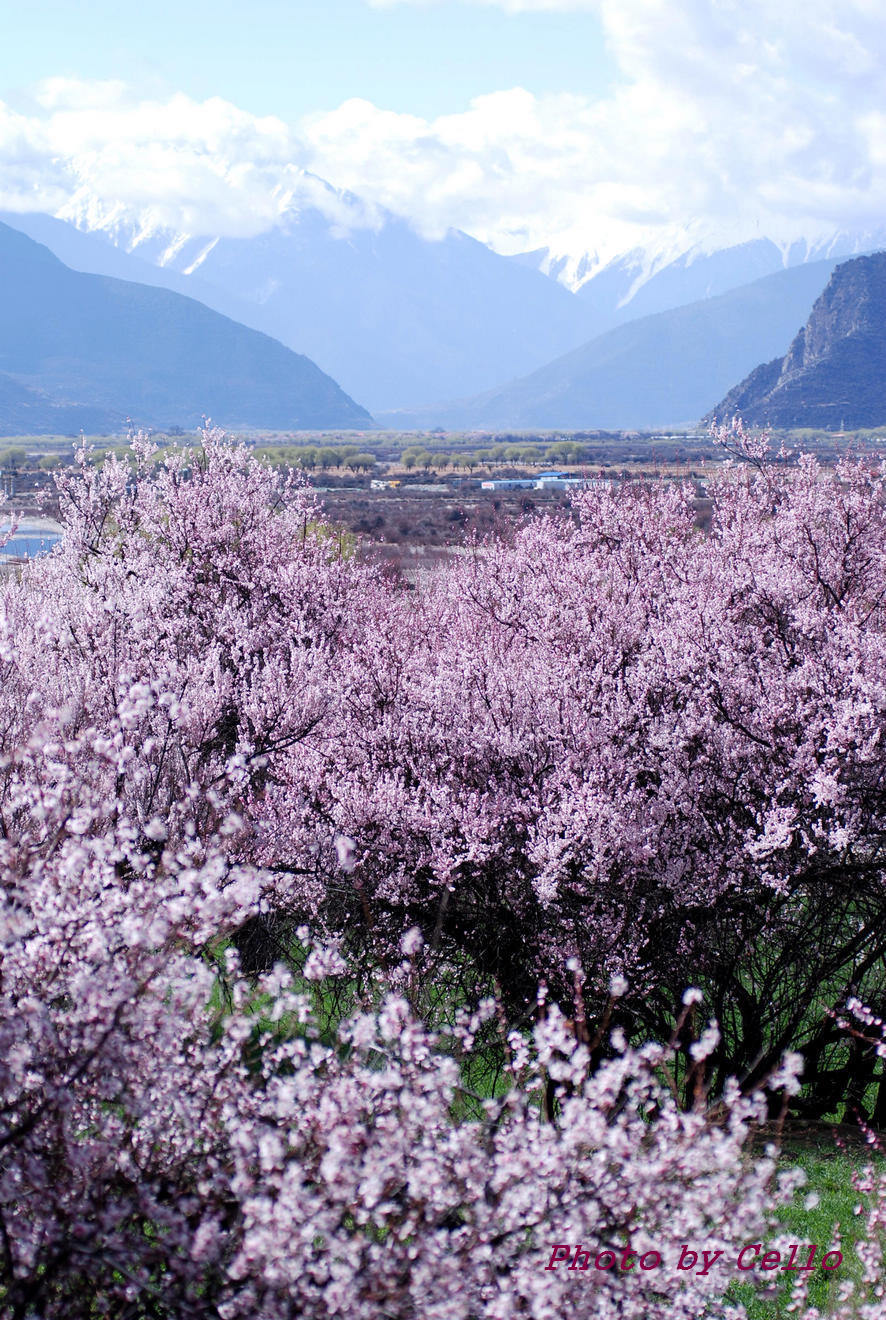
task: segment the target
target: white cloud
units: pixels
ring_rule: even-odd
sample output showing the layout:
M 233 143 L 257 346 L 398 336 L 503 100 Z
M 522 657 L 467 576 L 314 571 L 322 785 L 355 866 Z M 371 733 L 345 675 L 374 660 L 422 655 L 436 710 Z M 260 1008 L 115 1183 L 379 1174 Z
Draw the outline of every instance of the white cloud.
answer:
M 293 130 L 276 117 L 255 117 L 217 96 L 200 103 L 180 93 L 161 99 L 142 99 L 118 81 L 94 82 L 54 78 L 34 89 L 32 114 L 17 113 L 0 103 L 0 206 L 18 210 L 47 210 L 72 217 L 90 210 L 93 215 L 146 215 L 154 223 L 195 234 L 251 235 L 270 228 L 293 198 L 322 207 L 338 224 L 347 225 L 356 209 L 303 170 L 305 150 Z
M 477 99 L 463 112 L 427 122 L 354 101 L 305 122 L 302 131 L 318 171 L 432 228 L 458 224 L 504 248 L 540 246 L 552 238 L 563 251 L 621 251 L 632 242 L 662 240 L 678 226 L 725 233 L 737 241 L 765 231 L 776 237 L 821 236 L 837 227 L 871 227 L 886 218 L 886 176 L 883 159 L 886 96 L 880 73 L 886 49 L 886 10 L 878 0 L 808 0 L 802 7 L 777 0 L 595 0 L 581 7 L 596 9 L 620 76 L 613 92 L 602 99 L 577 94 L 534 97 L 520 88 Z M 531 0 L 491 0 L 510 10 Z
M 74 212 L 99 198 L 190 232 L 254 233 L 268 227 L 293 198 L 318 204 L 345 226 L 363 214 L 358 206 L 322 187 L 306 170 L 409 219 L 428 234 L 459 226 L 509 252 L 551 243 L 562 252 L 596 252 L 601 259 L 640 242 L 666 251 L 685 230 L 738 242 L 762 232 L 781 239 L 880 225 L 886 217 L 886 94 L 880 72 L 886 52 L 886 9 L 879 0 L 809 0 L 801 7 L 775 0 L 471 0 L 511 9 L 595 9 L 619 76 L 604 97 L 576 89 L 538 97 L 518 87 L 478 97 L 459 112 L 429 120 L 355 99 L 289 127 L 274 117 L 254 117 L 219 97 L 201 103 L 184 96 L 141 98 L 118 82 L 86 83 L 55 79 L 42 85 L 28 114 L 0 106 L 0 205 Z M 440 0 L 462 15 L 470 0 Z

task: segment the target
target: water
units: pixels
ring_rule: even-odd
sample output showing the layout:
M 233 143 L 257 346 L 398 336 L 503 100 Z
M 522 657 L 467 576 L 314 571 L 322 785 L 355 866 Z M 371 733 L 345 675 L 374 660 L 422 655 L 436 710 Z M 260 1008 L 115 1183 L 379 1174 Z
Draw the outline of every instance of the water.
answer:
M 32 559 L 48 552 L 60 539 L 60 531 L 54 530 L 52 524 L 22 524 L 17 529 L 15 534 L 4 546 L 0 547 L 0 565 L 15 560 L 20 560 L 26 557 Z

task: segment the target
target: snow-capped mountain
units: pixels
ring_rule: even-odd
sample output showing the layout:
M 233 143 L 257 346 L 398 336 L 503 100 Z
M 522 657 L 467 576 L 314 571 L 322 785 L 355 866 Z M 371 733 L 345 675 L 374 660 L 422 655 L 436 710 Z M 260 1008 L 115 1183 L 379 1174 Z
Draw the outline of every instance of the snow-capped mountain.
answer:
M 736 225 L 732 229 L 697 225 L 648 235 L 644 244 L 614 255 L 591 249 L 579 252 L 573 244 L 564 249 L 554 245 L 511 258 L 549 276 L 586 300 L 601 321 L 613 325 L 724 293 L 776 272 L 817 261 L 846 258 L 886 247 L 886 225 L 872 229 L 820 231 L 804 236 L 793 234 L 746 238 L 747 226 Z
M 522 377 L 626 322 L 716 297 L 782 271 L 886 247 L 886 224 L 877 230 L 746 236 L 750 228 L 738 221 L 730 228 L 698 225 L 645 234 L 631 250 L 583 248 L 580 235 L 531 253 L 505 257 L 458 230 L 436 240 L 424 237 L 406 222 L 306 173 L 295 188 L 279 192 L 277 223 L 258 234 L 237 237 L 173 230 L 151 209 L 138 212 L 80 193 L 56 216 L 0 214 L 0 218 L 43 243 L 72 268 L 175 289 L 309 357 L 375 413 L 411 410 L 446 399 L 471 397 Z M 760 350 L 754 362 L 766 355 L 761 327 Z
M 120 256 L 136 263 L 125 278 L 143 280 L 146 267 L 153 271 L 150 281 L 182 291 L 307 355 L 368 406 L 394 408 L 480 390 L 538 366 L 587 339 L 597 328 L 592 308 L 543 273 L 522 267 L 459 231 L 451 231 L 438 241 L 424 238 L 403 220 L 362 207 L 358 200 L 318 183 L 314 198 L 283 198 L 277 225 L 253 237 L 175 233 L 148 213 L 135 215 L 81 196 L 52 219 L 29 216 L 6 217 L 79 269 L 121 275 Z M 102 254 L 109 244 L 117 255 L 115 269 L 107 270 Z

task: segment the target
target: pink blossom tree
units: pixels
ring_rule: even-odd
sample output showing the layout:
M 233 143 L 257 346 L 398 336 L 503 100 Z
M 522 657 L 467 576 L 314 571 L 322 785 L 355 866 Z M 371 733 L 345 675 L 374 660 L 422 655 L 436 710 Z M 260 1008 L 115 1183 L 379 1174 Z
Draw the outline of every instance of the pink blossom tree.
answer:
M 845 1100 L 854 1105 L 880 1071 L 873 1055 L 847 1049 L 823 1009 L 851 989 L 875 997 L 882 955 L 884 795 L 882 765 L 886 524 L 883 468 L 851 460 L 826 473 L 812 459 L 781 466 L 739 434 L 742 459 L 709 483 L 714 515 L 708 532 L 697 529 L 692 488 L 669 484 L 638 485 L 578 497 L 578 525 L 556 517 L 534 520 L 507 543 L 487 543 L 370 633 L 359 656 L 367 699 L 352 708 L 347 737 L 330 749 L 329 783 L 341 827 L 357 844 L 353 885 L 362 894 L 376 939 L 392 939 L 406 922 L 419 924 L 430 948 L 465 954 L 519 1013 L 543 975 L 569 1000 L 568 958 L 577 957 L 587 973 L 586 995 L 597 1006 L 612 971 L 624 972 L 632 986 L 624 1020 L 662 1037 L 687 977 L 705 987 L 725 1035 L 714 1066 L 756 1083 L 789 1045 L 804 1049 L 815 1094 L 806 1093 L 807 1112 L 828 1113 Z
M 507 1320 L 563 1314 L 659 1320 L 739 1314 L 723 1297 L 734 1270 L 677 1270 L 672 1254 L 691 1241 L 725 1257 L 772 1228 L 772 1211 L 798 1180 L 776 1177 L 772 1153 L 748 1158 L 746 1134 L 767 1111 L 758 1081 L 802 1104 L 799 1047 L 806 1053 L 818 1105 L 846 1096 L 852 1076 L 838 1050 L 852 1049 L 861 1082 L 880 1078 L 876 968 L 881 948 L 883 471 L 778 466 L 743 442 L 748 465 L 715 482 L 712 530 L 698 532 L 690 490 L 661 485 L 581 498 L 578 522 L 531 523 L 508 545 L 490 544 L 414 598 L 346 556 L 306 491 L 210 434 L 198 454 L 160 457 L 139 441 L 132 466 L 112 461 L 61 480 L 64 543 L 5 588 L 0 628 L 0 1309 L 15 1320 L 331 1316 Z M 855 1035 L 813 1015 L 821 982 L 829 994 L 874 991 Z M 863 1255 L 874 1280 L 883 1210 L 875 1195 Z M 882 1320 L 882 1301 L 859 1299 L 857 1315 Z M 495 1054 L 495 1084 L 470 1085 Z
M 731 1274 L 671 1269 L 676 1233 L 722 1253 L 768 1226 L 772 1205 L 796 1184 L 790 1176 L 776 1188 L 771 1155 L 749 1163 L 742 1153 L 749 1128 L 764 1113 L 761 1102 L 730 1087 L 718 1110 L 681 1111 L 663 1079 L 672 1051 L 657 1045 L 635 1052 L 616 1040 L 614 1061 L 592 1070 L 589 1050 L 555 1007 L 541 1012 L 534 1030 L 507 1032 L 508 1073 L 496 1097 L 473 1095 L 463 1080 L 479 1030 L 497 1011 L 493 1002 L 460 1014 L 449 1033 L 429 1033 L 406 1001 L 419 939 L 412 932 L 377 1001 L 345 1017 L 332 1040 L 321 1038 L 308 992 L 314 983 L 320 996 L 347 969 L 334 945 L 313 944 L 300 988 L 281 964 L 259 979 L 243 977 L 223 936 L 256 910 L 269 877 L 229 863 L 224 833 L 153 851 L 101 790 L 64 771 L 65 756 L 90 757 L 99 785 L 126 772 L 126 746 L 105 734 L 67 735 L 65 747 L 46 731 L 6 755 L 19 780 L 0 849 L 4 880 L 0 932 L 0 1313 L 24 1320 L 148 1316 L 283 1320 L 293 1317 L 542 1317 L 567 1307 L 578 1316 L 661 1317 L 697 1315 L 722 1294 Z M 146 714 L 147 695 L 133 690 L 117 706 L 121 725 Z M 556 1121 L 547 1120 L 538 1101 L 547 1078 L 554 1078 L 560 1107 Z
M 369 975 L 395 958 L 404 929 L 418 927 L 425 942 L 420 971 L 430 995 L 441 978 L 474 998 L 497 988 L 513 1021 L 531 1011 L 540 978 L 571 1013 L 570 958 L 582 964 L 587 1015 L 600 1012 L 614 971 L 630 982 L 618 1019 L 638 1039 L 667 1036 L 686 980 L 702 985 L 724 1035 L 710 1062 L 720 1087 L 733 1072 L 751 1089 L 791 1046 L 806 1054 L 808 1090 L 794 1102 L 814 1114 L 857 1105 L 882 1072 L 871 1050 L 846 1044 L 823 1009 L 851 990 L 877 1004 L 882 936 L 884 471 L 855 461 L 826 474 L 811 459 L 787 467 L 738 434 L 742 461 L 711 482 L 712 526 L 697 528 L 692 489 L 665 482 L 579 496 L 577 521 L 554 517 L 532 521 L 508 543 L 489 542 L 418 594 L 394 591 L 375 570 L 345 556 L 307 492 L 211 434 L 199 455 L 162 457 L 137 444 L 134 469 L 115 461 L 60 482 L 66 538 L 60 551 L 35 564 L 4 597 L 8 642 L 0 707 L 10 746 L 63 718 L 72 735 L 109 729 L 125 752 L 124 769 L 94 785 L 149 850 L 225 832 L 221 849 L 232 864 L 259 866 L 270 878 L 259 907 L 234 935 L 246 970 L 300 957 L 294 931 L 302 920 L 341 935 L 349 958 Z M 122 728 L 116 713 L 124 694 L 143 690 L 143 709 Z M 97 763 L 63 753 L 70 773 L 93 783 Z

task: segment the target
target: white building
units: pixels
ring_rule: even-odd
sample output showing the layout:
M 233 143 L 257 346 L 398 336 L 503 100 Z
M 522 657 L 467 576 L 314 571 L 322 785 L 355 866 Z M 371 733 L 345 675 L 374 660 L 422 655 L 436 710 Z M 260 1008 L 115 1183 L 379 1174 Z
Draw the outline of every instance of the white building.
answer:
M 537 483 L 535 478 L 517 478 L 515 479 L 504 479 L 486 480 L 481 482 L 481 489 L 492 491 L 499 490 L 522 489 L 536 489 Z

